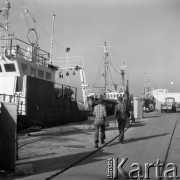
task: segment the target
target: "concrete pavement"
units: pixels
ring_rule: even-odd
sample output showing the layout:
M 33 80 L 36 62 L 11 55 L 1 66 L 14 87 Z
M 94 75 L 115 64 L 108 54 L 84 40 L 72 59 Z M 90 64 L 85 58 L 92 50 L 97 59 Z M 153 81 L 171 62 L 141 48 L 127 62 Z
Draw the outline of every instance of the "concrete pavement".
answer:
M 179 173 L 178 175 L 180 176 L 180 115 L 178 115 L 178 120 L 174 129 L 174 133 L 173 134 L 171 143 L 169 149 L 169 154 L 168 152 L 166 163 L 174 163 L 178 168 L 178 173 Z
M 94 140 L 93 119 L 91 118 L 84 122 L 57 127 L 45 129 L 40 132 L 26 134 L 19 136 L 19 160 L 17 161 L 17 165 L 21 165 L 29 163 L 33 165 L 34 174 L 26 175 L 15 175 L 11 173 L 7 174 L 3 173 L 0 173 L 0 179 L 12 179 L 41 180 L 50 179 L 70 168 L 82 160 L 91 155 L 111 142 L 118 137 L 118 133 L 114 118 L 109 116 L 109 122 L 110 126 L 106 128 L 106 144 L 104 145 L 99 144 L 99 149 L 94 149 Z M 176 124 L 169 149 L 169 153 L 167 157 L 167 162 L 171 162 L 175 163 L 180 168 L 180 140 L 180 134 L 179 136 L 180 128 L 180 118 L 178 114 L 177 115 L 178 120 Z M 136 124 L 135 124 L 125 134 L 128 138 L 128 132 L 136 128 Z M 153 113 L 149 113 L 145 115 L 151 117 L 149 118 L 154 118 Z
M 56 127 L 44 129 L 38 132 L 27 132 L 19 135 L 18 144 L 18 153 L 19 159 L 16 166 L 28 164 L 32 164 L 34 173 L 30 175 L 15 175 L 11 173 L 5 173 L 1 172 L 0 177 L 4 179 L 45 179 L 50 176 L 58 172 L 64 171 L 83 159 L 92 154 L 101 148 L 114 139 L 118 137 L 118 131 L 116 126 L 116 122 L 113 116 L 112 117 L 108 117 L 109 125 L 106 129 L 106 139 L 104 145 L 99 144 L 99 148 L 97 150 L 94 146 L 94 133 L 93 118 L 89 116 L 88 120 L 83 122 Z
M 171 143 L 174 138 L 174 132 L 179 131 L 177 122 L 180 122 L 179 113 L 163 113 L 155 112 L 151 113 L 147 113 L 144 118 L 137 123 L 132 125 L 132 128 L 128 129 L 125 134 L 125 144 L 119 144 L 118 140 L 114 140 L 105 147 L 99 151 L 95 153 L 90 157 L 85 159 L 66 171 L 61 174 L 54 174 L 54 176 L 49 179 L 57 180 L 61 179 L 66 180 L 81 180 L 85 179 L 90 180 L 96 180 L 107 179 L 107 172 L 109 172 L 107 166 L 107 159 L 112 158 L 119 159 L 119 164 L 123 157 L 128 159 L 126 163 L 122 166 L 127 175 L 134 176 L 138 177 L 132 179 L 150 179 L 154 180 L 158 179 L 158 172 L 162 173 L 163 179 L 176 179 L 174 178 L 168 178 L 175 172 L 174 170 L 172 174 L 172 166 L 168 167 L 167 161 L 166 157 L 169 151 L 169 146 L 171 150 L 172 143 Z M 165 165 L 164 171 L 160 168 L 158 171 L 156 168 L 159 161 Z M 174 162 L 170 158 L 170 162 L 176 164 L 177 168 L 177 175 L 180 175 L 180 167 Z M 119 177 L 116 179 L 127 179 L 119 172 Z M 178 162 L 180 162 L 180 157 L 176 156 Z M 167 173 L 170 168 L 171 172 Z M 177 148 L 175 143 L 174 147 Z M 135 172 L 130 175 L 131 172 Z M 114 164 L 113 168 L 114 167 L 116 169 Z M 138 168 L 139 170 L 139 175 L 138 172 Z M 152 168 L 148 168 L 152 166 Z

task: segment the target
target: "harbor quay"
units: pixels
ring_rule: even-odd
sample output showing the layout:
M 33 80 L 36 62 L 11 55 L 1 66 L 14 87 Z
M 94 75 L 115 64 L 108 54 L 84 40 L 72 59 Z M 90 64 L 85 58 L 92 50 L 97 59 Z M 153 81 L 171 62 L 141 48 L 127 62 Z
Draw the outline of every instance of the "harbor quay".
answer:
M 180 1 L 176 0 L 157 1 L 147 0 L 140 3 L 140 0 L 102 1 L 58 1 L 24 1 L 2 0 L 0 4 L 0 134 L 0 179 L 15 180 L 77 180 L 132 179 L 150 179 L 155 180 L 180 179 L 180 110 L 179 57 L 178 49 L 180 45 L 179 32 L 179 13 Z
M 2 171 L 1 172 L 0 177 L 4 179 L 26 179 L 30 180 L 41 179 L 83 179 L 83 175 L 87 174 L 87 179 L 109 179 L 110 177 L 116 179 L 126 179 L 129 175 L 137 179 L 152 179 L 165 178 L 178 179 L 180 171 L 180 149 L 179 137 L 180 123 L 179 110 L 175 113 L 162 113 L 158 111 L 147 113 L 143 113 L 143 117 L 140 119 L 136 119 L 135 123 L 131 123 L 130 127 L 125 130 L 125 140 L 124 144 L 119 144 L 117 125 L 113 116 L 108 117 L 109 125 L 106 129 L 106 137 L 105 144 L 100 145 L 98 149 L 94 149 L 94 135 L 93 118 L 89 116 L 88 121 L 51 128 L 43 129 L 37 132 L 26 132 L 18 134 L 18 156 L 17 167 L 21 167 L 18 174 Z M 118 164 L 113 166 L 109 169 L 109 160 L 112 159 Z M 28 168 L 33 170 L 28 173 Z

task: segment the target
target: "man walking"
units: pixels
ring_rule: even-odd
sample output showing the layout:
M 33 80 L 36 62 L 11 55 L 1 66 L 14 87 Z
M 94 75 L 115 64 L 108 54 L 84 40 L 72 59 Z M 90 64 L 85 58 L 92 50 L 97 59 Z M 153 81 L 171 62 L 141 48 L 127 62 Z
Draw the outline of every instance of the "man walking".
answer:
M 105 129 L 106 113 L 105 107 L 106 106 L 102 105 L 102 99 L 101 97 L 98 101 L 98 106 L 97 104 L 94 108 L 93 114 L 95 117 L 95 123 L 94 121 L 95 127 L 95 133 L 94 137 L 95 143 L 95 148 L 98 148 L 99 138 L 99 128 L 101 133 L 100 135 L 101 143 L 102 144 L 106 143 L 105 142 L 104 139 L 105 141 Z
M 119 142 L 123 144 L 124 142 L 123 143 L 124 137 L 124 131 L 126 124 L 127 115 L 126 110 L 126 104 L 127 103 L 123 102 L 123 100 L 122 96 L 119 96 L 118 99 L 119 103 L 115 106 L 115 110 L 114 114 L 117 119 L 118 124 L 119 136 Z

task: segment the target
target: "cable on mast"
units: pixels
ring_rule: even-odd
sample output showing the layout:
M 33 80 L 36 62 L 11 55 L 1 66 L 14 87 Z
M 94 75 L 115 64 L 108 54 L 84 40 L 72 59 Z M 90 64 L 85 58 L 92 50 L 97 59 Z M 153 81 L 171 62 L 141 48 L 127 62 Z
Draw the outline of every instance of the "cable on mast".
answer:
M 4 31 L 5 40 L 5 44 L 6 48 L 8 45 L 9 31 L 9 9 L 11 8 L 10 5 L 9 1 L 7 0 L 6 0 L 5 4 L 5 8 L 0 9 L 0 13 L 3 17 L 5 21 L 4 25 L 3 23 L 0 23 L 0 27 L 2 31 Z
M 119 67 L 121 67 L 121 71 L 122 81 L 122 87 L 124 91 L 125 89 L 125 70 L 127 67 L 124 62 L 122 66 Z
M 108 62 L 107 58 L 109 55 L 109 53 L 107 51 L 107 45 L 105 40 L 104 44 L 105 45 L 100 47 L 103 47 L 104 51 L 104 72 L 105 84 L 104 89 L 105 93 L 104 91 L 105 95 L 106 98 L 106 96 L 108 82 L 107 78 L 108 72 L 109 60 Z
M 54 29 L 55 15 L 54 13 L 53 17 L 52 28 L 51 41 L 50 54 L 50 62 L 52 65 L 52 57 L 53 43 Z

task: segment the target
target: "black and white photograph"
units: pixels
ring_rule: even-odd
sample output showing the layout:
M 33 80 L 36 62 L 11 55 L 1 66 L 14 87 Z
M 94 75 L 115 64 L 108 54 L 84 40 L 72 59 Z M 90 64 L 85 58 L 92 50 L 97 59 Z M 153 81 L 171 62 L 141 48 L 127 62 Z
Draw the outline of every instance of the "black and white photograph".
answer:
M 0 179 L 5 180 L 73 180 L 140 179 L 163 180 L 180 178 L 180 44 L 180 0 L 0 0 Z

